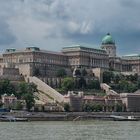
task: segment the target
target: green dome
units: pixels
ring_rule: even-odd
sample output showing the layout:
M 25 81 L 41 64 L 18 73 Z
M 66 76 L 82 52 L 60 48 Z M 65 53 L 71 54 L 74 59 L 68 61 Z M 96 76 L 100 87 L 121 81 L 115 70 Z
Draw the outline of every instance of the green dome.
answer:
M 102 40 L 102 44 L 104 45 L 105 44 L 115 44 L 115 42 L 109 32 Z

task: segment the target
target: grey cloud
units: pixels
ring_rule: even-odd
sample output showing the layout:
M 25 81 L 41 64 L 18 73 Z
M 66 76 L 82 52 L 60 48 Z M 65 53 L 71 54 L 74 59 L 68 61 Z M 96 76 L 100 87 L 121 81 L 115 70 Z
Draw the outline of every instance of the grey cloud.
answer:
M 0 14 L 6 21 L 9 25 L 9 29 L 7 29 L 9 31 L 4 30 L 5 34 L 11 33 L 12 34 L 9 30 L 12 29 L 17 38 L 24 42 L 24 41 L 34 43 L 42 42 L 47 43 L 42 45 L 46 46 L 46 44 L 56 40 L 60 41 L 65 39 L 65 43 L 76 42 L 80 43 L 85 43 L 90 45 L 99 44 L 102 38 L 107 32 L 111 32 L 115 36 L 116 40 L 120 46 L 127 46 L 127 48 L 131 48 L 130 45 L 133 41 L 134 48 L 138 51 L 139 40 L 140 34 L 138 33 L 140 30 L 140 20 L 139 16 L 140 10 L 140 4 L 139 0 L 118 0 L 114 1 L 110 0 L 87 0 L 89 1 L 83 0 L 19 0 L 0 0 Z M 126 47 L 122 48 L 122 47 L 118 50 L 125 52 L 123 49 L 126 50 Z M 56 43 L 57 48 L 57 44 L 61 43 Z M 59 46 L 60 48 L 63 46 Z
M 119 0 L 121 5 L 124 7 L 135 8 L 133 7 L 138 8 L 140 5 L 140 1 L 136 0 L 131 1 L 133 0 Z
M 16 37 L 14 36 L 9 28 L 8 24 L 6 22 L 2 21 L 0 21 L 0 45 L 8 45 L 14 43 L 16 41 Z

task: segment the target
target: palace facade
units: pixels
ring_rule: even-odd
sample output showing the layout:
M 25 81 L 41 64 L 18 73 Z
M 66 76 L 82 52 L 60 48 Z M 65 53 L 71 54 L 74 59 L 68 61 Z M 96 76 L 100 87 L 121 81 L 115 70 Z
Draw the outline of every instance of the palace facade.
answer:
M 22 50 L 10 49 L 6 49 L 5 54 L 4 52 L 0 58 L 0 68 L 18 68 L 21 75 L 33 76 L 33 75 L 45 77 L 54 77 L 59 69 L 65 69 L 68 75 L 72 75 L 73 69 L 76 68 L 84 68 L 89 69 L 100 68 L 106 70 L 110 69 L 111 70 L 119 71 L 125 73 L 129 73 L 133 74 L 135 73 L 140 74 L 140 55 L 130 55 L 119 57 L 117 56 L 116 51 L 116 47 L 117 49 L 115 42 L 110 34 L 108 33 L 102 40 L 101 46 L 99 49 L 95 48 L 89 48 L 84 46 L 78 45 L 62 48 L 62 52 L 53 52 L 44 50 L 40 50 L 40 48 L 36 47 L 27 47 L 26 49 Z

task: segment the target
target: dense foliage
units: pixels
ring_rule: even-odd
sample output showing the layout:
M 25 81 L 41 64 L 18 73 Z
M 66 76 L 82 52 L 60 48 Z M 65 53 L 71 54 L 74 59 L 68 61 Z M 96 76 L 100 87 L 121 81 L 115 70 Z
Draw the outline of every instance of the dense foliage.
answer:
M 1 80 L 0 83 L 0 96 L 4 94 L 11 95 L 11 94 L 15 94 L 16 92 L 15 88 L 13 84 L 11 84 L 9 80 Z
M 59 69 L 56 74 L 57 77 L 65 77 L 67 74 L 65 70 L 66 69 Z
M 110 71 L 105 71 L 103 74 L 103 82 L 108 84 L 115 90 L 120 93 L 121 92 L 127 92 L 129 93 L 134 92 L 139 89 L 140 89 L 140 79 L 138 75 L 137 74 L 131 75 L 123 75 L 119 73 L 114 73 Z
M 98 90 L 102 89 L 100 88 L 100 84 L 99 80 L 95 79 L 91 79 L 87 81 L 86 80 L 84 77 L 78 77 L 74 78 L 70 77 L 65 77 L 62 82 L 61 84 L 61 88 L 59 89 L 63 89 L 61 91 L 77 90 L 86 90 L 91 89 Z
M 85 103 L 83 106 L 83 111 L 87 112 L 91 112 L 96 111 L 94 112 L 102 111 L 102 105 L 98 104 L 89 103 Z
M 70 105 L 67 103 L 65 103 L 64 106 L 64 110 L 67 112 L 71 111 L 70 110 Z
M 26 103 L 26 107 L 28 111 L 33 107 L 35 102 L 34 97 L 34 92 L 38 91 L 37 90 L 36 85 L 24 82 L 22 83 L 20 83 L 19 86 L 19 91 L 17 93 L 17 97 L 20 98 L 24 99 Z
M 66 90 L 64 91 L 72 90 L 74 87 L 74 83 L 73 78 L 69 77 L 67 77 L 63 79 L 62 84 L 62 89 Z
M 83 111 L 88 112 L 92 112 L 107 111 L 111 110 L 110 111 L 112 110 L 113 112 L 113 110 L 117 112 L 122 112 L 123 108 L 123 106 L 122 105 L 118 103 L 113 106 L 111 105 L 104 105 L 104 106 L 98 103 L 94 103 L 90 102 L 92 103 L 84 103 L 83 106 Z
M 1 80 L 0 83 L 0 96 L 4 94 L 10 95 L 13 94 L 19 99 L 21 99 L 25 100 L 26 104 L 26 106 L 27 110 L 29 110 L 33 107 L 35 102 L 34 99 L 34 92 L 38 91 L 37 90 L 36 85 L 29 83 L 24 82 L 20 83 L 16 83 L 16 85 L 10 82 L 9 80 L 5 79 L 6 80 Z M 21 108 L 21 104 L 19 103 L 17 103 L 15 108 L 21 109 L 19 108 Z

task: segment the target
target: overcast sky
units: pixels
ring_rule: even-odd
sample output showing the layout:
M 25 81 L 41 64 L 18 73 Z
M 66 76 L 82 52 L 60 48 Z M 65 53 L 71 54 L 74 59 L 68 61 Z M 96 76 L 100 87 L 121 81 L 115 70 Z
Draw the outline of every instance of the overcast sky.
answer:
M 119 55 L 134 53 L 139 53 L 140 49 L 140 0 L 0 0 L 0 52 L 8 48 L 15 48 L 19 49 L 30 46 L 34 46 L 39 47 L 43 49 L 54 51 L 60 51 L 62 47 L 78 44 L 84 45 L 88 47 L 92 47 L 99 48 L 101 44 L 101 40 L 106 33 L 110 32 L 114 39 L 116 43 L 117 47 L 117 51 Z

